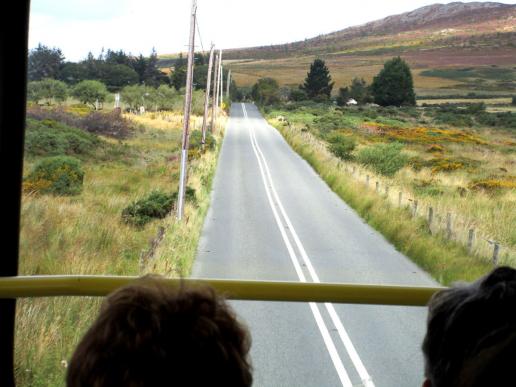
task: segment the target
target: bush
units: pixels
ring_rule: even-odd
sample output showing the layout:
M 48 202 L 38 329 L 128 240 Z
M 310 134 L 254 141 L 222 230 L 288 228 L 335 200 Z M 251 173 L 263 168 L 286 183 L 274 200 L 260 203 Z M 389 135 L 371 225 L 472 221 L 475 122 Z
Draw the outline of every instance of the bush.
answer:
M 161 219 L 166 217 L 173 209 L 177 200 L 177 192 L 169 194 L 158 191 L 153 191 L 146 197 L 132 203 L 122 211 L 122 220 L 126 223 L 138 227 L 142 227 L 149 222 L 155 219 Z M 185 201 L 195 202 L 195 190 L 187 186 L 185 193 Z
M 116 109 L 108 113 L 96 112 L 91 113 L 80 120 L 80 127 L 92 133 L 103 135 L 120 139 L 126 138 L 130 136 L 134 130 L 134 127 L 132 123 L 121 115 L 121 111 Z
M 194 150 L 201 149 L 202 133 L 200 130 L 195 130 L 190 133 L 190 143 L 189 150 Z M 216 141 L 214 137 L 211 133 L 212 132 L 207 131 L 206 133 L 205 144 L 205 149 L 209 149 L 210 150 L 214 149 L 216 145 Z
M 35 165 L 30 173 L 24 181 L 24 191 L 29 192 L 48 193 L 56 195 L 78 195 L 82 190 L 84 175 L 80 161 L 72 157 L 64 156 L 57 156 L 42 159 Z
M 92 112 L 86 115 L 79 115 L 71 113 L 59 108 L 55 109 L 43 109 L 38 106 L 27 108 L 27 117 L 39 120 L 43 120 L 47 119 L 57 121 L 66 125 L 86 130 L 93 133 L 116 138 L 121 139 L 129 137 L 135 129 L 135 124 L 121 115 L 120 111 L 116 110 L 108 113 L 96 112 Z
M 334 155 L 343 160 L 349 160 L 353 159 L 352 153 L 356 146 L 356 140 L 352 137 L 346 136 L 342 134 L 338 133 L 332 133 L 328 138 L 329 145 L 328 148 Z
M 25 137 L 25 154 L 31 156 L 47 156 L 70 155 L 89 155 L 102 143 L 96 136 L 79 129 L 71 127 L 53 120 L 47 120 L 37 121 L 29 118 L 27 121 Z
M 402 152 L 403 147 L 402 144 L 396 143 L 382 143 L 361 149 L 358 153 L 356 158 L 360 163 L 370 167 L 378 173 L 388 176 L 393 176 L 398 171 L 405 166 L 408 161 L 408 156 Z

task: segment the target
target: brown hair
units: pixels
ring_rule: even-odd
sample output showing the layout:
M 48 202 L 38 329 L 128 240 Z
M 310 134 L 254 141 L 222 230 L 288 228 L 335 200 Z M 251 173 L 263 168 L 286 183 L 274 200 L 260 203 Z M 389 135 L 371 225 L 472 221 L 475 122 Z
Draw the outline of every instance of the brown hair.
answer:
M 425 356 L 425 373 L 433 387 L 449 387 L 511 386 L 516 385 L 516 372 L 513 368 L 516 357 L 516 270 L 506 267 L 499 267 L 486 276 L 471 284 L 458 285 L 435 294 L 430 301 L 426 335 L 423 344 L 423 352 Z
M 130 285 L 114 292 L 104 302 L 99 316 L 80 342 L 70 362 L 67 375 L 67 387 L 106 387 L 127 386 L 131 387 L 185 385 L 195 386 L 202 385 L 247 386 L 252 384 L 251 366 L 248 360 L 250 337 L 246 329 L 238 322 L 234 313 L 225 301 L 217 296 L 214 290 L 208 287 L 174 290 L 163 285 L 157 280 L 146 280 L 138 284 Z

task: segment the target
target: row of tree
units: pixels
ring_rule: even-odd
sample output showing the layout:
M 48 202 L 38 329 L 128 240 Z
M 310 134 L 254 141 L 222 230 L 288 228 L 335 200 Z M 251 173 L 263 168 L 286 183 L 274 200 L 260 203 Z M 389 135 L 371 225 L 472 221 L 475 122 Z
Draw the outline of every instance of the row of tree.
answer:
M 167 64 L 173 68 L 169 77 L 160 70 L 158 56 L 154 49 L 149 57 L 129 55 L 122 50 L 114 51 L 109 49 L 95 58 L 90 52 L 86 59 L 76 63 L 67 61 L 59 48 L 51 48 L 41 44 L 29 52 L 28 73 L 29 81 L 45 81 L 45 83 L 33 88 L 33 100 L 42 94 L 44 95 L 38 99 L 60 99 L 64 94 L 63 84 L 49 81 L 54 80 L 63 82 L 67 85 L 74 86 L 86 80 L 102 82 L 109 92 L 117 92 L 129 85 L 143 85 L 157 88 L 161 85 L 171 85 L 178 91 L 185 86 L 186 80 L 187 60 L 180 54 L 178 58 L 171 60 L 167 60 Z M 202 53 L 196 53 L 194 59 L 194 89 L 199 90 L 206 90 L 209 56 Z M 236 84 L 231 81 L 230 92 L 233 96 L 237 93 Z M 228 75 L 228 70 L 223 70 L 224 80 Z M 49 97 L 49 93 L 54 96 Z
M 62 81 L 69 85 L 74 85 L 84 80 L 96 80 L 104 83 L 109 91 L 117 91 L 125 86 L 135 84 L 144 84 L 156 87 L 162 84 L 169 84 L 171 79 L 158 68 L 158 57 L 154 49 L 149 57 L 129 55 L 122 50 L 118 51 L 108 50 L 95 58 L 91 52 L 84 60 L 77 62 L 66 61 L 64 56 L 59 48 L 52 48 L 39 44 L 36 48 L 30 51 L 28 61 L 28 75 L 29 81 L 37 81 L 49 78 Z
M 411 71 L 407 63 L 398 56 L 385 63 L 383 69 L 375 76 L 371 85 L 367 85 L 366 81 L 361 78 L 354 78 L 349 86 L 339 89 L 336 103 L 342 106 L 347 104 L 352 100 L 359 104 L 369 103 L 373 102 L 383 106 L 390 106 L 415 105 L 416 101 Z M 296 89 L 288 90 L 281 89 L 276 80 L 269 78 L 259 79 L 252 89 L 251 96 L 257 103 L 264 105 L 277 103 L 284 99 L 295 101 L 310 100 L 321 102 L 330 100 L 334 84 L 329 70 L 324 61 L 317 58 L 311 65 L 303 84 Z

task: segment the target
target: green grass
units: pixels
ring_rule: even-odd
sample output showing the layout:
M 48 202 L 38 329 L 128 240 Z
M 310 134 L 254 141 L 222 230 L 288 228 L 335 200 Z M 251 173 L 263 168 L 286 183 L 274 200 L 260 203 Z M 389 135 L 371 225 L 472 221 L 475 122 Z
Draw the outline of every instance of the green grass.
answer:
M 494 66 L 490 67 L 479 67 L 455 68 L 437 69 L 427 70 L 420 72 L 421 76 L 442 78 L 460 80 L 475 78 L 494 80 L 503 80 L 514 81 L 516 78 L 516 70 L 513 68 L 509 68 Z
M 102 150 L 94 157 L 84 158 L 85 181 L 82 193 L 74 197 L 58 197 L 46 195 L 24 194 L 22 202 L 20 257 L 20 274 L 93 274 L 140 275 L 151 272 L 172 276 L 187 275 L 193 260 L 204 217 L 209 203 L 210 185 L 217 161 L 218 147 L 193 160 L 191 164 L 189 184 L 196 188 L 197 205 L 188 203 L 185 211 L 187 221 L 178 223 L 174 216 L 151 221 L 143 227 L 136 227 L 123 223 L 121 215 L 123 209 L 132 202 L 144 197 L 154 190 L 175 191 L 178 185 L 178 154 L 181 135 L 180 115 L 169 113 L 154 117 L 131 117 L 146 127 L 124 142 L 104 138 Z M 18 302 L 17 313 L 15 366 L 18 386 L 64 386 L 65 366 L 76 344 L 97 314 L 101 299 L 89 297 L 65 297 L 61 298 L 22 299 Z M 149 241 L 154 238 L 160 225 L 167 227 L 165 240 L 152 260 L 141 265 L 140 252 L 149 248 Z M 25 160 L 25 170 L 29 171 L 38 156 Z

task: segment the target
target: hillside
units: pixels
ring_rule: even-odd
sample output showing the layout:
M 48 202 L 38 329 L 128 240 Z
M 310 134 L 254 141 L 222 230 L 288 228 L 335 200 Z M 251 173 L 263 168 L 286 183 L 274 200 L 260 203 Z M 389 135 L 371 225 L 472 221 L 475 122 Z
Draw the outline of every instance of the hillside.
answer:
M 300 83 L 305 75 L 308 66 L 315 56 L 324 58 L 329 66 L 338 87 L 347 84 L 356 75 L 370 81 L 380 68 L 385 60 L 393 56 L 400 55 L 410 63 L 414 71 L 416 87 L 421 94 L 435 94 L 437 89 L 445 89 L 444 94 L 476 91 L 502 93 L 513 93 L 516 89 L 514 68 L 516 64 L 516 5 L 488 2 L 456 3 L 430 5 L 408 12 L 302 41 L 279 45 L 226 50 L 225 55 L 239 85 L 251 85 L 258 77 L 271 76 L 279 80 L 281 84 L 292 85 Z M 450 69 L 464 69 L 465 74 L 446 73 Z M 485 72 L 487 66 L 492 69 Z

